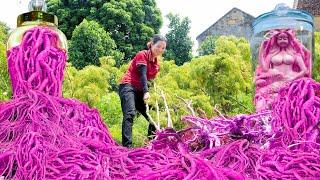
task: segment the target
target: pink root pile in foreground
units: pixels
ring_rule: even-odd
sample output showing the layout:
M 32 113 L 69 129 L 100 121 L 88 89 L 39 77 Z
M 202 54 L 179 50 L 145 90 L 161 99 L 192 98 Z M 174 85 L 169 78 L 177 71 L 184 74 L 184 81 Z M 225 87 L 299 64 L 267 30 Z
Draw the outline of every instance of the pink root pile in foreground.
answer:
M 320 175 L 320 141 L 319 137 L 320 95 L 320 84 L 308 78 L 297 80 L 280 90 L 280 95 L 273 104 L 274 110 L 250 115 L 240 115 L 233 117 L 221 117 L 210 120 L 187 116 L 183 119 L 194 125 L 178 132 L 172 129 L 165 129 L 157 132 L 156 137 L 147 147 L 130 149 L 119 146 L 112 138 L 107 128 L 96 109 L 91 109 L 85 104 L 73 99 L 66 99 L 61 96 L 61 89 L 66 58 L 66 52 L 58 48 L 58 36 L 48 28 L 37 27 L 27 31 L 24 36 L 21 45 L 13 48 L 8 53 L 8 61 L 14 96 L 10 101 L 0 103 L 0 179 L 167 179 L 295 179 L 317 179 Z

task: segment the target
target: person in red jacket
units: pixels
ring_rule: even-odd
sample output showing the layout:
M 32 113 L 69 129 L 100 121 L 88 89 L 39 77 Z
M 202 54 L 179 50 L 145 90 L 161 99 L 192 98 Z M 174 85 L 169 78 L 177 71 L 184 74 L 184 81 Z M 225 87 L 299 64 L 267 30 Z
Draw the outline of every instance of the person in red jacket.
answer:
M 162 55 L 165 50 L 167 41 L 166 38 L 158 34 L 157 34 L 152 37 L 151 41 L 147 45 L 149 50 L 143 50 L 137 53 L 130 63 L 129 67 L 127 71 L 123 77 L 119 86 L 119 94 L 121 101 L 121 105 L 123 114 L 122 131 L 122 145 L 131 148 L 132 146 L 132 131 L 133 121 L 137 110 L 149 121 L 148 134 L 149 140 L 156 129 L 154 125 L 150 123 L 149 119 L 146 113 L 146 106 L 145 101 L 150 98 L 147 81 L 154 79 L 159 71 L 159 66 L 158 57 Z

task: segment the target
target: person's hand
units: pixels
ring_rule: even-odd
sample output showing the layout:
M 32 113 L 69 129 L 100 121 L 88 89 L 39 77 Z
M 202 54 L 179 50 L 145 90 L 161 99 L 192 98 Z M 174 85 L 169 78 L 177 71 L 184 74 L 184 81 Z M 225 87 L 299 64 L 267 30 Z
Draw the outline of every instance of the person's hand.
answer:
M 144 93 L 143 99 L 144 101 L 148 101 L 150 98 L 150 94 L 151 93 L 148 92 Z

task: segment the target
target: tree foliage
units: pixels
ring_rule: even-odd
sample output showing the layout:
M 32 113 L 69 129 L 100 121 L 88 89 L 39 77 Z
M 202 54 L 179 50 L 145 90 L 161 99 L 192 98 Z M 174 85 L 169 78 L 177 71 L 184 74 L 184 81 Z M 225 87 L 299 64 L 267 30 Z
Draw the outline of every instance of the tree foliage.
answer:
M 213 114 L 213 108 L 216 104 L 224 114 L 248 113 L 253 111 L 252 96 L 252 74 L 251 70 L 249 44 L 242 39 L 237 39 L 233 37 L 221 37 L 217 39 L 216 49 L 217 47 L 217 53 L 213 55 L 202 56 L 184 64 L 183 66 L 176 66 L 171 62 L 166 61 L 162 63 L 160 76 L 156 81 L 159 87 L 167 93 L 169 106 L 170 106 L 173 112 L 175 119 L 179 122 L 182 115 L 189 113 L 186 108 L 185 103 L 176 97 L 180 97 L 186 100 L 192 100 L 195 111 L 199 109 L 203 110 L 210 118 Z M 241 51 L 237 49 L 241 47 Z
M 109 60 L 115 62 L 112 58 L 103 57 L 101 62 L 103 63 L 101 67 L 91 65 L 79 70 L 76 69 L 68 63 L 63 84 L 63 93 L 64 97 L 75 98 L 87 103 L 91 107 L 97 107 L 101 101 L 102 97 L 107 95 L 111 90 L 112 88 L 110 84 L 112 78 L 118 79 L 119 78 L 112 75 L 117 74 L 121 74 L 117 72 L 108 71 L 113 68 L 112 62 L 108 64 L 107 61 Z
M 115 50 L 116 49 L 116 45 L 114 41 L 110 36 L 97 22 L 93 21 L 87 21 L 86 19 L 74 30 L 73 35 L 70 42 L 69 52 L 70 62 L 72 62 L 73 66 L 79 69 L 81 69 L 88 65 L 95 65 L 99 66 L 100 64 L 99 58 L 103 56 L 113 56 L 116 58 L 122 59 L 121 53 Z
M 109 2 L 104 4 L 97 15 L 97 19 L 100 19 L 100 23 L 104 26 L 107 31 L 111 32 L 113 38 L 116 42 L 118 46 L 120 51 L 125 53 L 125 59 L 131 59 L 134 55 L 134 54 L 142 49 L 146 48 L 146 44 L 149 39 L 153 34 L 158 33 L 160 28 L 162 24 L 162 20 L 160 10 L 156 6 L 155 0 L 122 0 L 118 1 L 112 0 Z
M 66 35 L 68 39 L 70 39 L 73 31 L 77 25 L 81 23 L 84 18 L 91 20 L 95 20 L 103 26 L 106 32 L 110 32 L 110 35 L 117 45 L 119 50 L 125 55 L 124 59 L 127 60 L 131 59 L 135 53 L 146 47 L 146 43 L 153 34 L 158 33 L 162 23 L 161 11 L 157 8 L 155 0 L 101 0 L 97 1 L 89 0 L 91 1 L 76 0 L 72 1 L 58 0 L 48 0 L 48 11 L 58 16 L 60 23 L 60 28 Z M 124 61 L 117 64 L 122 64 L 128 61 Z
M 85 1 L 83 0 L 72 0 L 74 1 L 66 0 L 48 0 L 47 2 L 47 6 L 48 12 L 49 12 L 58 16 L 59 20 L 59 29 L 60 29 L 64 32 L 68 39 L 71 39 L 72 35 L 72 33 L 76 27 L 78 25 L 86 18 L 91 19 L 90 17 L 97 13 L 98 9 L 105 3 L 111 1 L 109 0 L 98 0 L 100 1 L 92 0 Z
M 11 87 L 9 79 L 8 69 L 7 65 L 6 52 L 6 42 L 8 35 L 8 31 L 9 29 L 4 23 L 0 22 L 0 101 L 5 99 L 9 99 L 11 96 Z
M 320 32 L 316 32 L 315 35 L 315 49 L 313 61 L 313 74 L 312 74 L 314 79 L 319 82 L 320 82 Z
M 170 13 L 166 16 L 169 20 L 169 30 L 167 34 L 166 33 L 167 43 L 167 50 L 165 54 L 165 59 L 172 60 L 174 60 L 177 65 L 181 65 L 185 62 L 191 61 L 192 57 L 192 49 L 193 43 L 189 35 L 188 36 L 190 29 L 190 21 L 188 17 L 183 17 L 182 19 L 179 15 L 175 15 Z
M 4 23 L 0 21 L 0 43 L 4 44 L 5 46 L 8 35 L 9 30 L 10 30 L 8 26 Z
M 199 48 L 198 47 L 198 52 L 200 56 L 212 54 L 214 54 L 215 50 L 215 43 L 218 37 L 216 36 L 208 36 L 201 44 Z

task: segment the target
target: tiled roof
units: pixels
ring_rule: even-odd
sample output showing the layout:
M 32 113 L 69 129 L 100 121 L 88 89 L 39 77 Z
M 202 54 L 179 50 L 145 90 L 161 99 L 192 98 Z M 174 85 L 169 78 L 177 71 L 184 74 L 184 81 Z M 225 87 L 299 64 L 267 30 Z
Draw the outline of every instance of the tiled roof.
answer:
M 297 6 L 297 10 L 298 9 L 304 10 L 310 13 L 315 16 L 320 16 L 320 0 L 298 0 Z

